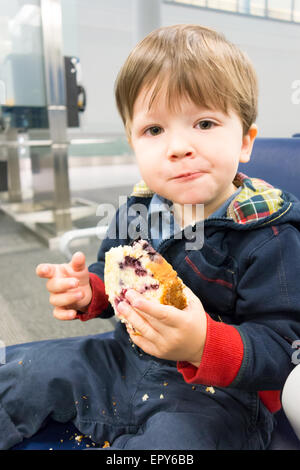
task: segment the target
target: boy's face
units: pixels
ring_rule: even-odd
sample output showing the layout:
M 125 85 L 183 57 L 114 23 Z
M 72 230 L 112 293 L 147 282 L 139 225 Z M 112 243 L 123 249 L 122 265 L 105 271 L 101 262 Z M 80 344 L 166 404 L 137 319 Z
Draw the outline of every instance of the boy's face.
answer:
M 180 109 L 172 112 L 167 106 L 164 99 L 165 94 L 162 90 L 159 96 L 148 110 L 151 93 L 142 90 L 138 96 L 134 105 L 130 142 L 136 156 L 140 172 L 142 177 L 149 188 L 160 195 L 178 204 L 204 204 L 204 212 L 206 217 L 215 211 L 236 189 L 232 182 L 236 174 L 239 162 L 247 162 L 250 158 L 252 148 L 257 131 L 255 125 L 250 129 L 247 135 L 243 136 L 242 122 L 237 114 L 231 110 L 228 116 L 217 110 L 211 110 L 200 107 L 188 100 L 180 100 Z

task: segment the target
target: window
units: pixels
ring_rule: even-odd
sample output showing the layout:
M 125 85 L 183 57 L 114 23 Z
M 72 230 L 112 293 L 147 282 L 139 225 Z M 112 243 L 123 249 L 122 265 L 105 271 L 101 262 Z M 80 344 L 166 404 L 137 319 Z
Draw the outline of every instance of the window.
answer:
M 251 15 L 260 16 L 266 16 L 266 0 L 252 0 L 248 3 L 250 3 L 250 13 Z
M 238 12 L 238 13 L 269 18 L 285 21 L 300 22 L 300 0 L 165 0 L 169 3 L 174 3 L 187 4 L 195 6 L 203 7 L 225 11 Z
M 238 0 L 207 0 L 207 7 L 217 9 L 231 11 L 238 11 Z
M 250 0 L 239 0 L 238 5 L 238 10 L 240 13 L 244 13 L 249 14 L 250 12 Z
M 207 0 L 172 0 L 173 3 L 177 3 L 193 5 L 198 6 L 207 6 Z
M 300 22 L 300 0 L 294 0 L 294 4 L 293 17 L 293 21 Z
M 292 11 L 292 0 L 268 0 L 268 16 L 271 18 L 286 20 L 288 21 L 292 19 L 291 15 Z

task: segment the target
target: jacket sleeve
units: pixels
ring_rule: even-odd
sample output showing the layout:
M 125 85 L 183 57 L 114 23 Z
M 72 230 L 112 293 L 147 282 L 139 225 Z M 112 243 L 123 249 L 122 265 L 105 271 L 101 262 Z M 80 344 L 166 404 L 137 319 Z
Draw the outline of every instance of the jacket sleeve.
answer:
M 300 339 L 300 232 L 290 224 L 273 229 L 273 236 L 251 251 L 244 263 L 245 268 L 241 274 L 237 289 L 237 298 L 234 325 L 215 321 L 208 317 L 207 336 L 201 362 L 198 368 L 184 362 L 178 363 L 178 369 L 188 382 L 201 383 L 224 387 L 228 386 L 253 391 L 282 389 L 288 375 L 294 366 L 295 340 Z

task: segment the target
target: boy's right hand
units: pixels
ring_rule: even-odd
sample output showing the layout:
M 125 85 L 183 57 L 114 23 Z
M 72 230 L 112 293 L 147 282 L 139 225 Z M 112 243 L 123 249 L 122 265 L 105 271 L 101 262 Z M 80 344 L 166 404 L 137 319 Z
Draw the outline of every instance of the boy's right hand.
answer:
M 41 264 L 37 266 L 36 273 L 39 277 L 48 279 L 46 286 L 50 294 L 49 301 L 54 307 L 53 313 L 54 317 L 60 320 L 71 320 L 75 318 L 78 310 L 85 311 L 92 299 L 92 291 L 89 280 L 89 272 L 85 262 L 85 254 L 78 252 L 72 256 L 70 263 L 60 264 Z

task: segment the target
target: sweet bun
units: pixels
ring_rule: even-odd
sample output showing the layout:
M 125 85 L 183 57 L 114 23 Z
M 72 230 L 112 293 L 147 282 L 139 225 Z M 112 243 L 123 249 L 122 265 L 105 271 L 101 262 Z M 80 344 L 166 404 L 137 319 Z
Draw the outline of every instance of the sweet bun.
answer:
M 115 310 L 120 301 L 125 300 L 125 294 L 128 289 L 132 288 L 139 292 L 149 299 L 156 299 L 162 304 L 171 305 L 183 310 L 187 305 L 187 301 L 184 291 L 184 284 L 170 264 L 145 240 L 140 239 L 133 242 L 129 245 L 114 247 L 107 252 L 105 258 L 105 266 L 104 275 L 105 289 L 111 304 Z

